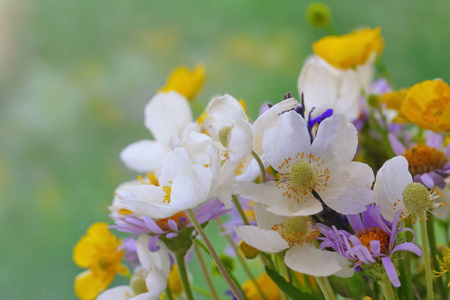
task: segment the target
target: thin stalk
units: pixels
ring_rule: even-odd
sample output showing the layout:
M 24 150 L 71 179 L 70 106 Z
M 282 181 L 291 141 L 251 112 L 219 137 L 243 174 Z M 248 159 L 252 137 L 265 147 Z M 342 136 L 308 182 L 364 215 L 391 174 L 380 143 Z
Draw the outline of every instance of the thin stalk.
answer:
M 424 267 L 425 271 L 427 287 L 427 300 L 433 300 L 434 298 L 433 283 L 433 274 L 432 276 L 430 257 L 428 245 L 427 230 L 427 224 L 425 220 L 421 220 L 420 223 L 420 229 L 421 233 L 424 263 Z
M 383 276 L 381 281 L 379 281 L 379 283 L 382 289 L 386 300 L 395 300 L 395 297 L 390 280 L 386 272 Z
M 239 300 L 244 300 L 238 289 L 231 278 L 230 275 L 225 268 L 222 263 L 215 250 L 198 221 L 192 209 L 188 209 L 187 212 L 188 215 L 197 232 L 199 233 L 206 245 L 216 264 L 221 274 L 229 286 L 231 290 L 235 297 Z
M 404 270 L 406 287 L 405 288 L 406 295 L 406 299 L 413 299 L 412 288 L 412 281 L 411 266 L 410 253 L 406 251 L 403 251 L 403 256 Z
M 251 281 L 256 288 L 261 297 L 265 300 L 267 300 L 267 298 L 264 292 L 258 283 L 255 277 L 251 271 L 245 260 L 241 254 L 240 253 L 236 245 L 228 234 L 224 234 L 229 244 L 231 245 L 235 252 L 238 259 L 244 270 L 244 271 Z M 222 233 L 224 233 L 222 225 L 222 223 L 220 219 L 216 219 L 216 221 Z
M 332 300 L 336 300 L 336 296 L 334 291 L 332 287 L 328 277 L 324 277 L 322 278 L 329 295 Z
M 266 182 L 266 174 L 265 170 L 264 165 L 261 160 L 258 154 L 254 151 L 252 151 L 251 154 L 257 162 L 260 169 L 261 175 L 261 180 L 263 183 Z
M 326 287 L 324 282 L 323 281 L 322 277 L 314 277 L 322 292 L 325 298 L 325 300 L 332 300 L 332 299 L 328 293 L 328 291 Z
M 436 258 L 437 255 L 436 240 L 434 222 L 434 218 L 430 213 L 429 219 L 426 221 L 428 222 L 427 229 L 427 233 L 429 241 L 430 250 L 431 258 L 433 266 L 433 269 L 438 270 L 439 268 L 439 264 Z M 443 279 L 442 275 L 441 277 L 437 277 L 435 280 L 437 284 L 437 287 L 441 296 L 443 296 L 445 292 L 444 284 L 442 280 Z
M 240 204 L 238 197 L 236 195 L 232 195 L 232 200 L 242 220 L 244 224 L 245 225 L 249 225 L 249 222 L 241 205 Z
M 166 291 L 166 295 L 168 300 L 174 300 L 174 299 L 173 297 L 170 289 L 169 286 L 167 286 Z
M 185 257 L 184 253 L 176 253 L 175 256 L 179 272 L 180 277 L 184 291 L 188 300 L 194 300 L 194 299 L 189 281 L 185 262 Z
M 217 300 L 221 300 L 220 299 L 215 288 L 210 276 L 209 275 L 206 265 L 200 250 L 198 244 L 194 243 L 194 249 L 198 258 L 200 265 L 202 271 L 205 278 L 207 282 L 207 284 L 212 294 L 213 299 Z

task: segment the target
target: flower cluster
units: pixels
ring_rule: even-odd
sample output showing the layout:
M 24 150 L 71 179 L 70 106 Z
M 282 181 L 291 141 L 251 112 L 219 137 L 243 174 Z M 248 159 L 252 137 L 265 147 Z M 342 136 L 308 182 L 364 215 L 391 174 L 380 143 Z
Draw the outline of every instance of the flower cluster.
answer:
M 137 173 L 138 179 L 124 183 L 117 188 L 109 210 L 113 225 L 95 223 L 74 248 L 74 260 L 80 267 L 89 268 L 75 279 L 75 292 L 80 299 L 175 299 L 184 296 L 194 300 L 187 265 L 194 265 L 194 252 L 211 291 L 204 293 L 215 299 L 232 296 L 238 299 L 298 299 L 323 295 L 327 299 L 335 299 L 336 292 L 348 298 L 358 299 L 383 293 L 386 299 L 409 299 L 413 293 L 433 299 L 435 292 L 444 299 L 448 294 L 443 281 L 448 271 L 448 256 L 434 260 L 439 251 L 435 227 L 448 224 L 447 212 L 441 209 L 445 204 L 450 172 L 450 87 L 440 79 L 426 81 L 396 92 L 386 78 L 376 78 L 384 43 L 380 28 L 365 28 L 344 35 L 323 37 L 312 45 L 313 54 L 306 60 L 298 79 L 298 98 L 290 93 L 268 105 L 263 103 L 259 115 L 253 122 L 247 114 L 244 101 L 227 94 L 214 97 L 196 119 L 190 107 L 205 81 L 205 67 L 199 64 L 193 72 L 183 66 L 173 72 L 165 85 L 150 100 L 144 110 L 144 123 L 153 138 L 134 142 L 121 152 L 120 157 L 126 166 Z M 328 26 L 330 11 L 320 5 L 312 8 L 308 20 L 319 28 Z M 214 274 L 221 274 L 229 286 L 227 293 L 217 291 L 205 259 L 214 259 Z M 233 260 L 239 261 L 250 281 L 241 285 L 233 274 Z M 223 238 L 228 241 L 227 256 L 217 254 L 214 241 Z M 116 274 L 128 276 L 128 284 L 108 289 Z M 256 258 L 265 271 L 257 276 L 246 260 Z M 209 239 L 205 231 L 210 225 L 217 226 L 223 235 Z M 349 294 L 348 286 L 356 283 L 362 287 L 357 294 Z M 108 228 L 127 234 L 124 240 L 117 239 Z M 420 230 L 421 242 L 416 242 L 416 230 Z M 442 220 L 438 224 L 433 215 L 438 215 Z M 432 266 L 440 277 L 433 277 Z

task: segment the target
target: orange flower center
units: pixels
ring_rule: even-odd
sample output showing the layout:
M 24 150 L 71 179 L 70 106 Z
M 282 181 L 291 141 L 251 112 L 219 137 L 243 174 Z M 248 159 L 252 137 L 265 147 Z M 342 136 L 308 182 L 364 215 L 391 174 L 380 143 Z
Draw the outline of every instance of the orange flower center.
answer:
M 187 217 L 186 213 L 182 212 L 179 212 L 170 217 L 161 219 L 159 219 L 155 221 L 160 228 L 165 231 L 167 231 L 171 230 L 168 224 L 169 219 L 171 219 L 175 221 L 177 223 L 178 227 L 179 228 L 185 225 L 187 218 Z
M 435 148 L 430 147 L 424 144 L 419 144 L 410 149 L 406 150 L 403 155 L 407 160 L 409 164 L 409 171 L 414 175 L 418 174 L 422 174 L 442 168 L 447 161 L 446 155 L 441 151 Z
M 375 227 L 371 227 L 371 228 L 360 231 L 357 232 L 356 235 L 364 246 L 373 254 L 371 250 L 370 243 L 372 241 L 379 241 L 380 243 L 380 252 L 384 254 L 387 254 L 388 249 L 389 245 L 389 235 L 384 231 L 379 228 Z

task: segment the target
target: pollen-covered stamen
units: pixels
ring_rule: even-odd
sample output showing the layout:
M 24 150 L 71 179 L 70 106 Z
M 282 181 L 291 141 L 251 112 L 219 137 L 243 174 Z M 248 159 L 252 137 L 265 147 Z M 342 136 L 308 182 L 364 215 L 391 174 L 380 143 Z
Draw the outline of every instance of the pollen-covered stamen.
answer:
M 441 151 L 435 148 L 430 147 L 424 144 L 418 144 L 412 148 L 405 151 L 403 155 L 407 160 L 409 164 L 409 170 L 412 175 L 422 174 L 442 168 L 448 160 L 445 154 Z
M 172 185 L 171 187 L 172 181 L 169 181 L 169 185 L 165 186 L 162 187 L 164 194 L 163 199 L 163 203 L 170 203 L 171 201 L 171 193 Z
M 219 140 L 224 147 L 227 147 L 230 133 L 232 129 L 232 126 L 225 126 L 221 128 L 218 133 Z
M 274 225 L 272 229 L 279 232 L 280 234 L 286 241 L 290 246 L 301 245 L 308 242 L 312 242 L 315 237 L 319 236 L 319 231 L 317 227 L 311 222 L 310 218 L 302 216 L 297 216 L 295 217 L 287 217 L 284 223 Z
M 170 217 L 156 220 L 156 224 L 163 230 L 166 231 L 170 231 L 171 229 L 169 225 L 169 220 L 172 220 L 176 222 L 178 229 L 183 228 L 186 224 L 187 220 L 187 216 L 185 212 L 178 212 Z
M 426 211 L 430 210 L 433 206 L 433 201 L 432 203 L 431 195 L 427 187 L 420 183 L 413 182 L 407 185 L 402 193 L 403 201 L 405 208 L 413 217 L 417 216 L 421 217 L 425 217 Z
M 389 249 L 389 242 L 390 238 L 388 234 L 383 230 L 377 227 L 372 227 L 368 229 L 364 229 L 364 231 L 357 231 L 356 235 L 364 246 L 373 254 L 374 254 L 371 249 L 370 244 L 371 241 L 379 241 L 380 245 L 380 253 L 383 254 L 387 254 Z
M 304 190 L 310 188 L 314 179 L 315 175 L 315 172 L 313 168 L 309 162 L 300 160 L 293 164 L 290 175 L 292 184 L 299 190 Z

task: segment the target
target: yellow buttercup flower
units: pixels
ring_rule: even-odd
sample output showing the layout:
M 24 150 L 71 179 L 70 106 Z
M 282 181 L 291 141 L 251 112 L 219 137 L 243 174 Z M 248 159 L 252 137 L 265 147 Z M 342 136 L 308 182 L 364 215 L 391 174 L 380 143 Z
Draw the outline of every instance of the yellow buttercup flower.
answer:
M 256 278 L 256 281 L 261 288 L 266 297 L 267 300 L 281 300 L 281 293 L 278 287 L 266 273 L 263 273 Z M 258 290 L 254 284 L 250 279 L 243 284 L 242 288 L 246 296 L 250 300 L 263 300 L 263 299 Z
M 381 35 L 381 28 L 378 27 L 373 29 L 368 28 L 366 29 L 358 30 L 348 34 L 339 36 L 328 36 L 319 40 L 312 45 L 313 52 L 333 66 L 340 69 L 347 69 L 357 67 L 355 66 L 365 64 L 374 52 L 378 55 L 382 52 L 384 45 L 384 41 Z
M 421 83 L 414 85 L 409 91 L 402 105 L 401 112 L 413 123 L 420 127 L 437 132 L 446 132 L 450 131 L 450 88 L 447 83 L 441 80 L 428 80 Z
M 397 91 L 394 91 L 381 95 L 379 100 L 381 104 L 384 104 L 387 109 L 392 109 L 397 111 L 397 115 L 393 120 L 393 122 L 398 123 L 409 123 L 408 118 L 407 120 L 403 114 L 402 115 L 401 109 L 403 102 L 406 98 L 407 92 L 408 94 L 408 89 L 401 89 Z
M 190 70 L 186 67 L 182 66 L 175 69 L 169 76 L 165 85 L 159 90 L 163 92 L 175 91 L 184 96 L 191 101 L 199 92 L 204 85 L 205 77 L 205 68 L 203 64 L 198 64 L 193 71 Z
M 171 292 L 173 297 L 178 298 L 182 295 L 183 291 L 183 288 L 181 279 L 179 275 L 178 265 L 174 264 L 171 269 L 168 279 L 168 286 Z
M 89 269 L 79 274 L 75 279 L 74 286 L 75 293 L 77 297 L 83 300 L 95 299 L 99 293 L 106 289 L 113 280 L 116 274 L 128 275 L 129 271 L 125 266 L 121 264 L 123 250 L 117 250 L 121 243 L 109 230 L 106 223 L 94 223 L 89 228 L 86 235 L 82 237 L 74 247 L 73 259 L 76 264 L 80 267 Z

